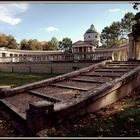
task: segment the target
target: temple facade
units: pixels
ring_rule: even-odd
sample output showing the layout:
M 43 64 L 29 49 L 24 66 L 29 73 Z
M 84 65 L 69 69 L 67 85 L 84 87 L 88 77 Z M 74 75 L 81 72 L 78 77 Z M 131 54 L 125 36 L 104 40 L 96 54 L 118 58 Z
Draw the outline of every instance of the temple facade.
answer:
M 85 32 L 84 37 L 84 41 L 82 41 L 80 40 L 74 43 L 73 43 L 72 47 L 72 51 L 73 53 L 82 52 L 91 52 L 95 51 L 95 49 L 99 47 L 101 45 L 100 40 L 100 33 L 98 32 L 97 31 L 94 26 L 93 24 L 92 24 L 89 29 Z

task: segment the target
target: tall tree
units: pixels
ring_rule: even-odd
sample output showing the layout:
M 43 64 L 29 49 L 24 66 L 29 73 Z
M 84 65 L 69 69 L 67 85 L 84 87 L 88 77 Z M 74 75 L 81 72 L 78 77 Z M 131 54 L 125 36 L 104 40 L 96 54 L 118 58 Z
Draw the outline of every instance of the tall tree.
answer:
M 140 12 L 139 12 L 137 13 L 136 14 L 134 18 L 135 22 L 135 23 L 132 28 L 132 33 L 135 40 L 138 39 L 136 38 L 140 36 Z
M 64 38 L 63 39 L 63 40 L 59 42 L 59 47 L 60 49 L 65 51 L 68 52 L 72 52 L 72 40 L 70 38 L 66 37 Z
M 130 12 L 126 13 L 122 19 L 120 20 L 122 21 L 113 22 L 108 28 L 108 26 L 103 29 L 101 33 L 101 40 L 104 45 L 102 46 L 109 48 L 109 47 L 118 46 L 124 43 L 126 43 L 128 38 L 127 39 L 127 35 L 132 29 L 132 21 L 134 17 L 134 14 Z
M 108 48 L 118 45 L 117 43 L 119 38 L 120 33 L 121 35 L 120 27 L 120 23 L 118 22 L 114 22 L 108 27 L 106 27 L 102 30 L 101 35 L 101 40 L 104 45 L 104 47 Z
M 101 34 L 100 39 L 101 37 L 101 41 L 104 45 L 104 47 L 108 47 L 107 46 L 109 43 L 111 34 L 110 36 L 110 29 L 107 25 L 102 31 Z
M 52 37 L 52 38 L 48 43 L 48 50 L 58 50 L 58 46 L 59 44 L 58 40 L 54 37 Z
M 110 31 L 111 32 L 110 35 L 111 33 L 111 37 L 113 41 L 118 40 L 120 33 L 120 22 L 113 22 L 110 27 Z
M 128 14 L 127 12 L 121 20 L 122 30 L 123 28 L 126 34 L 127 34 L 127 33 L 132 31 L 132 25 L 133 23 L 132 22 L 134 18 L 134 14 L 132 12 L 128 12 Z

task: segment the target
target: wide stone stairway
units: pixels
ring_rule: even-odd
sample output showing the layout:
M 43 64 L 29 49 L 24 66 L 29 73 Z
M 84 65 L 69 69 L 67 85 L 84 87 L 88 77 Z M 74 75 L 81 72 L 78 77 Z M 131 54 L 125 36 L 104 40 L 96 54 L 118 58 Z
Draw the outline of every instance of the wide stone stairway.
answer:
M 16 91 L 13 95 L 9 96 L 9 95 L 4 97 L 0 100 L 1 104 L 2 104 L 8 108 L 13 112 L 24 119 L 25 121 L 27 118 L 27 110 L 31 110 L 34 112 L 38 111 L 37 112 L 41 111 L 41 107 L 48 106 L 49 106 L 53 107 L 51 109 L 55 112 L 60 111 L 62 107 L 68 106 L 75 103 L 77 100 L 80 105 L 81 98 L 82 99 L 86 99 L 92 93 L 89 91 L 95 91 L 101 87 L 106 83 L 110 82 L 118 78 L 140 66 L 140 62 L 107 62 L 107 63 L 99 65 L 96 66 L 98 67 L 93 67 L 88 70 L 83 71 L 78 73 L 79 74 L 72 74 L 69 76 L 59 76 L 54 80 L 50 82 L 46 82 L 46 84 L 41 84 L 43 85 L 33 87 L 16 93 Z M 41 129 L 46 127 L 39 128 L 39 127 L 34 131 L 38 131 Z M 63 118 L 63 115 L 60 115 L 61 118 Z M 75 71 L 71 73 L 75 73 L 78 71 Z M 46 107 L 49 111 L 49 107 L 48 108 Z

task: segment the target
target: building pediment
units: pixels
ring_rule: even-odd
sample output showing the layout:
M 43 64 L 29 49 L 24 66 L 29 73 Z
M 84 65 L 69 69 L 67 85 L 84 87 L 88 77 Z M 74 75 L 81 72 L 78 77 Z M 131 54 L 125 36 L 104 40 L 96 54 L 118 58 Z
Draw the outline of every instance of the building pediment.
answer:
M 82 45 L 86 43 L 83 41 L 78 41 L 72 44 L 75 45 Z

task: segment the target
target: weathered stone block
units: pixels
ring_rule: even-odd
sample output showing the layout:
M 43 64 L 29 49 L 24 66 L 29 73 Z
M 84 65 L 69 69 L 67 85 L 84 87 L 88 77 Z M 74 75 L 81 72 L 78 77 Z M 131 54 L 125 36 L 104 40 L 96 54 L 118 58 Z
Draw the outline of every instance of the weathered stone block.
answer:
M 0 92 L 8 91 L 12 89 L 11 88 L 10 86 L 0 86 Z
M 54 110 L 54 104 L 51 103 L 46 101 L 37 101 L 39 102 L 30 103 L 29 105 L 29 109 L 35 113 L 46 113 L 48 110 L 48 113 L 51 112 L 55 111 Z
M 0 86 L 0 97 L 8 96 L 11 92 L 11 87 L 9 86 Z

